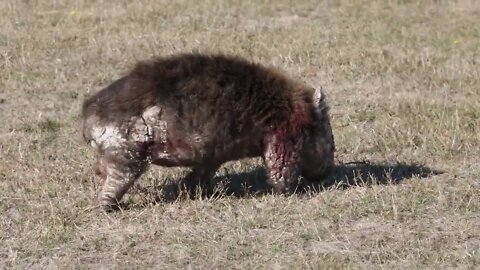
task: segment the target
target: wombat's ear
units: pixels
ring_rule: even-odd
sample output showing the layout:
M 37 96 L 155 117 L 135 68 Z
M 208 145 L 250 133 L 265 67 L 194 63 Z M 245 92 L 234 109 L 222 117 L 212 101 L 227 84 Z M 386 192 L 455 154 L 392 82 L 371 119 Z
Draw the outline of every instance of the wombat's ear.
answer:
M 323 90 L 321 86 L 315 89 L 313 99 L 315 105 L 318 106 L 320 105 L 321 101 L 323 101 L 324 97 L 323 92 Z

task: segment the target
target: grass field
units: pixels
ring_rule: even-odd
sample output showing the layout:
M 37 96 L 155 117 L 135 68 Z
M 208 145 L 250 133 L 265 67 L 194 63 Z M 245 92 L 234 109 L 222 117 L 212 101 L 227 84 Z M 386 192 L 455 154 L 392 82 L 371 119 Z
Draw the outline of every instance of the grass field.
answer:
M 370 1 L 167 1 L 45 0 L 33 1 L 1 0 L 0 5 L 0 228 L 0 269 L 95 269 L 100 268 L 133 269 L 137 268 L 244 269 L 479 269 L 480 259 L 480 0 L 437 1 L 380 0 Z M 322 186 L 306 186 L 307 191 L 293 196 L 272 195 L 265 183 L 265 174 L 258 159 L 227 164 L 217 173 L 214 195 L 193 200 L 173 196 L 169 188 L 185 171 L 155 167 L 141 179 L 126 199 L 125 210 L 108 214 L 92 209 L 93 199 L 100 184 L 92 172 L 94 153 L 82 141 L 78 126 L 80 107 L 85 98 L 120 76 L 138 60 L 152 56 L 192 51 L 237 54 L 256 61 L 277 66 L 312 85 L 322 85 L 328 97 L 337 147 L 337 168 Z

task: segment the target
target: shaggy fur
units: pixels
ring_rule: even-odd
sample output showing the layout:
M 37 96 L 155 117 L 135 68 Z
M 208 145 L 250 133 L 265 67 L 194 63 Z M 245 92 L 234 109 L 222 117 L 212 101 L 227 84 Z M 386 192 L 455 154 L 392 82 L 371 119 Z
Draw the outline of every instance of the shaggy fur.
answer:
M 220 55 L 181 54 L 140 62 L 126 75 L 85 101 L 82 113 L 84 139 L 100 152 L 97 172 L 105 181 L 99 196 L 102 205 L 108 208 L 117 203 L 132 184 L 151 163 L 163 166 L 191 166 L 193 171 L 184 179 L 185 186 L 190 187 L 202 181 L 208 181 L 223 162 L 249 157 L 263 156 L 268 171 L 269 183 L 279 192 L 290 192 L 299 175 L 312 179 L 326 176 L 333 168 L 334 143 L 326 104 L 320 90 L 316 90 L 288 78 L 279 71 L 246 61 L 240 58 Z

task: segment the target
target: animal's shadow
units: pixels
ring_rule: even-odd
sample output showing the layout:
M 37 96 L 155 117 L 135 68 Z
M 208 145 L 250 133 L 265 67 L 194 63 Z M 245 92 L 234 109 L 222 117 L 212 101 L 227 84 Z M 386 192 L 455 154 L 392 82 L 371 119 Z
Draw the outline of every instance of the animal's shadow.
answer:
M 337 165 L 332 173 L 327 177 L 318 181 L 308 181 L 304 179 L 301 180 L 296 190 L 295 194 L 303 194 L 320 191 L 331 188 L 342 189 L 358 186 L 362 186 L 392 184 L 398 184 L 405 180 L 416 177 L 423 178 L 444 173 L 441 171 L 432 169 L 422 165 L 397 163 L 398 164 L 374 164 L 367 162 L 351 162 Z M 267 178 L 265 169 L 259 166 L 250 171 L 246 172 L 231 174 L 224 168 L 203 190 L 197 197 L 208 198 L 213 198 L 221 196 L 232 196 L 236 197 L 259 196 L 273 192 L 271 187 L 267 183 Z M 172 202 L 182 197 L 182 192 L 179 186 L 173 182 L 157 187 L 144 187 L 141 192 L 146 192 L 154 195 L 152 199 L 153 203 L 162 202 Z
M 336 167 L 332 174 L 319 183 L 311 183 L 307 184 L 307 187 L 318 186 L 323 189 L 335 187 L 336 188 L 347 188 L 357 186 L 384 185 L 387 184 L 398 184 L 405 180 L 407 180 L 415 177 L 420 178 L 426 178 L 435 175 L 443 174 L 444 172 L 439 170 L 433 169 L 423 165 L 415 164 L 395 163 L 397 164 L 373 164 L 367 161 L 360 162 L 351 162 L 338 165 Z

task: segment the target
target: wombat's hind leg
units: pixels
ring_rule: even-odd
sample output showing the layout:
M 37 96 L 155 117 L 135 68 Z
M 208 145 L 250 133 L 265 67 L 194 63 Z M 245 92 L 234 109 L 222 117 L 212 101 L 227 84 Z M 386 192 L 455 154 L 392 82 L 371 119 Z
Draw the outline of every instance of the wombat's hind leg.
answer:
M 187 192 L 188 196 L 192 199 L 196 198 L 197 192 L 198 187 L 203 194 L 200 195 L 204 195 L 210 181 L 214 176 L 220 165 L 217 164 L 213 165 L 214 164 L 204 165 L 198 165 L 193 167 L 192 171 L 180 182 L 180 188 Z
M 263 157 L 267 171 L 268 178 L 267 181 L 274 189 L 278 193 L 290 193 L 295 191 L 295 188 L 298 183 L 299 172 L 299 168 L 298 164 L 299 160 L 299 144 L 298 139 L 274 134 L 268 136 L 266 140 L 266 149 Z
M 105 180 L 102 188 L 99 194 L 98 199 L 101 206 L 105 211 L 110 211 L 118 207 L 118 204 L 122 197 L 133 184 L 136 179 L 147 169 L 148 165 L 146 158 L 142 152 L 123 149 L 117 149 L 115 150 L 110 150 L 105 152 L 100 163 L 104 166 L 105 176 Z

